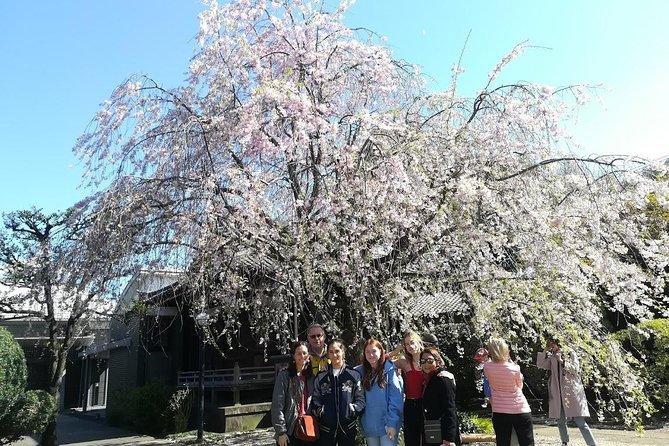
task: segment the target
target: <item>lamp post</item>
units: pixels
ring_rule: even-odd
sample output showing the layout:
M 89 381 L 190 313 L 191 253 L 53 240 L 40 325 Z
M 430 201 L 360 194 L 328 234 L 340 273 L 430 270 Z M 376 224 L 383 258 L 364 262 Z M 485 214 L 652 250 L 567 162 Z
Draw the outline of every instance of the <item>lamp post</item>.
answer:
M 201 444 L 203 440 L 204 410 L 204 372 L 205 350 L 205 341 L 204 337 L 205 333 L 204 331 L 205 327 L 209 322 L 209 315 L 203 311 L 196 315 L 196 322 L 199 329 L 199 394 L 197 420 L 197 442 Z

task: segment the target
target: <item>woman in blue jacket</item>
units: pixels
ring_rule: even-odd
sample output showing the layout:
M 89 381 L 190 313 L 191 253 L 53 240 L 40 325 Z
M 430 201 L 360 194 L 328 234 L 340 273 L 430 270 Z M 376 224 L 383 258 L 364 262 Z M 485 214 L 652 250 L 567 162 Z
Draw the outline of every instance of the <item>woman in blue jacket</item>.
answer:
M 397 444 L 399 431 L 402 424 L 403 406 L 403 384 L 396 367 L 390 360 L 386 358 L 384 346 L 381 342 L 375 339 L 370 339 L 365 343 L 364 350 L 363 363 L 355 369 L 362 374 L 362 386 L 365 391 L 366 407 L 361 419 L 363 433 L 369 446 L 393 446 Z
M 328 356 L 330 363 L 327 371 L 320 372 L 314 383 L 314 391 L 311 402 L 312 412 L 319 418 L 320 434 L 318 441 L 318 446 L 354 446 L 357 429 L 357 418 L 365 407 L 365 396 L 362 387 L 360 373 L 344 363 L 345 349 L 343 341 L 339 339 L 333 339 L 328 345 Z

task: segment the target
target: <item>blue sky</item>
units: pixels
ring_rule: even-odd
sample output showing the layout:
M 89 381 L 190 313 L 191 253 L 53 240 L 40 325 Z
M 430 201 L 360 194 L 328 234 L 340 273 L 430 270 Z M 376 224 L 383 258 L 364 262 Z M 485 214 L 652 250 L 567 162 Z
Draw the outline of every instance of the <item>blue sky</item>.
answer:
M 500 2 L 477 0 L 359 0 L 346 15 L 348 25 L 368 27 L 387 37 L 387 45 L 394 50 L 396 56 L 417 64 L 434 80 L 433 89 L 447 87 L 452 69 L 471 30 L 462 61 L 465 71 L 460 79 L 459 92 L 469 96 L 486 83 L 488 73 L 503 56 L 522 40 L 541 48 L 531 49 L 508 66 L 500 81 L 530 81 L 561 86 L 578 83 L 603 83 L 602 104 L 594 103 L 583 110 L 574 131 L 588 153 L 631 154 L 655 159 L 669 154 L 665 106 L 669 105 L 667 79 L 669 72 L 669 2 L 658 0 L 520 1 Z M 70 0 L 62 2 L 29 2 L 6 0 L 0 2 L 0 84 L 2 88 L 0 115 L 0 213 L 35 206 L 50 211 L 66 208 L 87 193 L 78 188 L 82 171 L 70 149 L 114 87 L 133 73 L 146 73 L 168 88 L 180 85 L 195 47 L 193 39 L 198 27 L 197 14 L 205 8 L 198 0 Z

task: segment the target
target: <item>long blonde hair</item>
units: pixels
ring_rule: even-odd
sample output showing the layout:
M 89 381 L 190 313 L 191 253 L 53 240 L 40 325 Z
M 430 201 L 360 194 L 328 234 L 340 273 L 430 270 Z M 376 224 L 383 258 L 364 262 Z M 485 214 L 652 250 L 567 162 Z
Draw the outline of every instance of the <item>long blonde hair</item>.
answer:
M 402 341 L 404 348 L 404 353 L 407 358 L 412 362 L 416 362 L 414 359 L 412 354 L 407 351 L 405 342 L 406 338 L 409 338 L 417 343 L 418 347 L 418 355 L 420 360 L 420 355 L 424 349 L 424 345 L 421 336 L 413 330 L 409 330 L 404 333 L 402 337 Z
M 491 359 L 495 362 L 505 362 L 509 360 L 510 356 L 509 346 L 504 339 L 498 337 L 494 337 L 489 340 L 488 347 L 488 351 Z

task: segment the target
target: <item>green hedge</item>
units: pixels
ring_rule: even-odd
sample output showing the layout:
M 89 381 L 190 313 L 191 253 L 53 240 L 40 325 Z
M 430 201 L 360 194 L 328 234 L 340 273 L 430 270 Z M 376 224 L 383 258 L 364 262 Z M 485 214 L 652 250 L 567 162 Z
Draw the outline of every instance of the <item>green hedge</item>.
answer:
M 160 382 L 151 382 L 130 391 L 118 391 L 115 398 L 116 404 L 107 410 L 106 418 L 110 425 L 124 427 L 138 432 L 156 436 L 161 436 L 174 431 L 174 417 L 169 408 L 171 396 L 174 392 L 174 388 Z
M 460 426 L 460 431 L 463 433 L 492 434 L 494 431 L 491 418 L 479 416 L 478 414 L 466 412 L 459 412 L 458 415 Z
M 0 327 L 0 445 L 17 439 L 22 436 L 41 432 L 56 415 L 56 405 L 54 399 L 44 391 L 26 391 L 27 369 L 23 351 L 7 330 Z
M 21 348 L 6 329 L 0 327 L 0 419 L 2 419 L 12 412 L 14 407 L 21 397 L 26 387 L 27 371 L 24 354 Z

